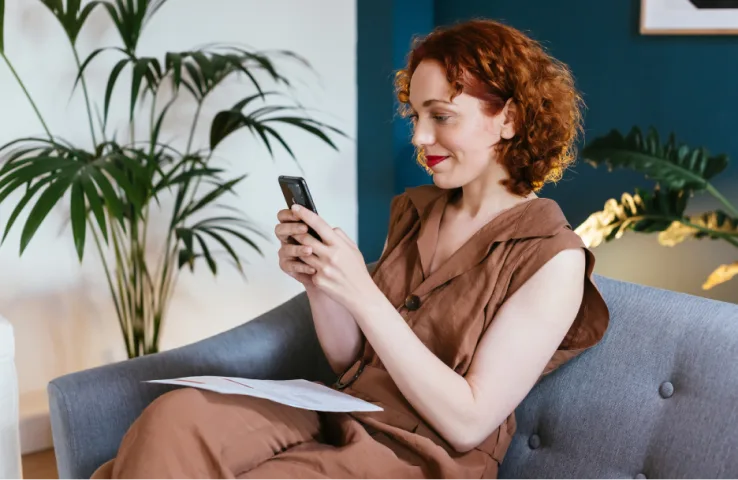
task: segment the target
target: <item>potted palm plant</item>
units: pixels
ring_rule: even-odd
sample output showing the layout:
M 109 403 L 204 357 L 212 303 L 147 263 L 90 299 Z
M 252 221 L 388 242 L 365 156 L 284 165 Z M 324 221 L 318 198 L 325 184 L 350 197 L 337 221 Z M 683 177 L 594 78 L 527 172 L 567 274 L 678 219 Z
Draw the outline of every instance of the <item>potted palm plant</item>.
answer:
M 43 136 L 16 139 L 0 148 L 0 204 L 20 196 L 2 231 L 4 241 L 23 211 L 28 212 L 19 237 L 21 256 L 52 209 L 64 201 L 69 207 L 72 237 L 80 263 L 89 244 L 93 245 L 103 267 L 129 358 L 158 352 L 160 334 L 180 269 L 203 264 L 215 275 L 219 269 L 217 247 L 238 270 L 243 271 L 243 262 L 233 245 L 240 241 L 261 254 L 253 235 L 264 235 L 242 213 L 220 203 L 244 177 L 227 178 L 225 170 L 212 164 L 213 154 L 224 139 L 238 131 L 247 130 L 271 152 L 278 145 L 295 158 L 281 128 L 301 129 L 335 149 L 332 134 L 343 135 L 338 129 L 311 118 L 296 102 L 272 103 L 288 94 L 262 88 L 266 80 L 277 88 L 291 83 L 276 67 L 276 57 L 297 61 L 310 68 L 308 63 L 291 51 L 259 52 L 232 45 L 211 44 L 201 48 L 166 53 L 161 59 L 137 54 L 138 41 L 152 16 L 165 4 L 167 0 L 96 0 L 82 5 L 81 0 L 40 0 L 63 28 L 74 55 L 78 75 L 72 89 L 81 88 L 87 111 L 91 146 L 75 145 L 53 134 L 6 54 L 3 32 L 5 0 L 0 0 L 0 55 L 22 89 L 45 131 Z M 246 79 L 248 94 L 210 119 L 209 144 L 197 147 L 193 140 L 205 100 L 234 75 Z M 121 45 L 94 50 L 82 62 L 76 40 L 90 14 L 99 9 L 114 23 Z M 185 149 L 178 149 L 161 140 L 162 127 L 173 105 L 182 100 L 196 101 Z M 130 71 L 128 122 L 128 135 L 113 134 L 108 123 L 111 101 L 123 72 Z M 86 69 L 102 54 L 120 57 L 109 73 L 102 107 L 91 100 L 86 83 Z M 163 210 L 166 228 L 159 255 L 148 255 L 152 249 L 150 229 Z M 137 135 L 135 126 L 146 125 L 146 135 Z
M 692 148 L 678 143 L 672 133 L 666 142 L 662 143 L 656 130 L 651 127 L 645 135 L 638 127 L 633 127 L 626 136 L 615 130 L 604 136 L 595 139 L 583 148 L 582 157 L 588 163 L 596 167 L 604 165 L 610 169 L 625 168 L 637 171 L 656 182 L 653 192 L 636 189 L 634 193 L 624 193 L 620 200 L 610 199 L 605 204 L 603 210 L 593 213 L 576 230 L 587 246 L 593 247 L 622 237 L 626 231 L 645 233 L 658 232 L 658 242 L 664 246 L 674 246 L 688 239 L 707 239 L 725 241 L 738 248 L 738 210 L 714 185 L 713 179 L 729 165 L 729 158 L 725 155 L 712 155 L 704 148 Z M 701 285 L 706 290 L 728 281 L 738 274 L 738 261 L 718 266 Z M 721 204 L 722 208 L 697 214 L 685 215 L 688 202 L 696 193 L 709 194 Z

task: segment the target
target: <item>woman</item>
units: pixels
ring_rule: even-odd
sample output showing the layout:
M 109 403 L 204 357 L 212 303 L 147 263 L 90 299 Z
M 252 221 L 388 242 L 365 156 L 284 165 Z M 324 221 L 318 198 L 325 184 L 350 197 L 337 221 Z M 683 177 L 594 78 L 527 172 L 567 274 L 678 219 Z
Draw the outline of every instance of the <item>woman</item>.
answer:
M 146 409 L 124 438 L 118 456 L 95 473 L 100 477 L 391 477 L 400 478 L 495 477 L 515 430 L 514 410 L 540 378 L 602 339 L 609 321 L 608 310 L 591 277 L 595 262 L 554 201 L 537 197 L 536 192 L 548 181 L 555 181 L 575 158 L 574 142 L 580 127 L 580 100 L 568 70 L 520 32 L 496 22 L 477 20 L 437 30 L 414 45 L 406 68 L 397 75 L 397 96 L 413 122 L 413 141 L 422 165 L 431 173 L 434 184 L 410 189 L 392 200 L 386 248 L 371 275 L 357 246 L 343 233 L 306 209 L 279 212 L 276 233 L 281 242 L 279 267 L 305 286 L 321 346 L 338 377 L 335 388 L 383 407 L 380 413 L 320 414 L 249 397 L 220 395 L 196 389 L 182 389 L 162 395 Z M 306 233 L 308 224 L 322 237 L 322 243 Z

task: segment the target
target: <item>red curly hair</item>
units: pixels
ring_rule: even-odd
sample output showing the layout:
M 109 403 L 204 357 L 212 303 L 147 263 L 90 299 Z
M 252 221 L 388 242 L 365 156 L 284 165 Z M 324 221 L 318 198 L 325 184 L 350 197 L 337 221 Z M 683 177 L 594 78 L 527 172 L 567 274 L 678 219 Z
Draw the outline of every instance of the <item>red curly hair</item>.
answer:
M 447 27 L 438 28 L 427 36 L 416 40 L 408 58 L 407 67 L 396 73 L 395 86 L 402 115 L 409 113 L 410 78 L 422 60 L 435 60 L 445 68 L 448 82 L 452 85 L 452 98 L 464 92 L 483 101 L 487 112 L 492 115 L 499 113 L 509 98 L 516 105 L 515 136 L 509 140 L 502 139 L 497 146 L 498 160 L 507 170 L 509 177 L 501 182 L 509 192 L 522 196 L 541 189 L 545 183 L 559 181 L 564 171 L 576 158 L 576 140 L 582 129 L 581 98 L 568 67 L 546 53 L 541 45 L 516 29 L 492 20 L 473 20 Z M 421 150 L 418 154 L 418 162 L 426 168 Z

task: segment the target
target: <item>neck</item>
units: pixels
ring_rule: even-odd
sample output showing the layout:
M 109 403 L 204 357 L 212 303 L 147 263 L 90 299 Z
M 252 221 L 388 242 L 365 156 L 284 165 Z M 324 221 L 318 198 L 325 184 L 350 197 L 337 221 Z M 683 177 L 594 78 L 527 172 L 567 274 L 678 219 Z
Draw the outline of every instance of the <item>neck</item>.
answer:
M 458 212 L 470 218 L 489 218 L 520 203 L 536 198 L 538 197 L 534 192 L 522 197 L 511 193 L 499 182 L 508 176 L 499 168 L 487 175 L 479 178 L 461 187 L 462 192 L 454 204 Z

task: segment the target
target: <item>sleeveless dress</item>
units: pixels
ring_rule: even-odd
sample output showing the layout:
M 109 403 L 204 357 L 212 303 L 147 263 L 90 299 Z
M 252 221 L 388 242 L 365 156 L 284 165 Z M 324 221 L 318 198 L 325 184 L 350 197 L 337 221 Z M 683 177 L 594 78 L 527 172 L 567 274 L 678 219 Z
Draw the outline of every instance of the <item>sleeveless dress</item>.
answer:
M 480 446 L 461 454 L 447 444 L 404 398 L 368 342 L 360 358 L 338 380 L 334 388 L 382 407 L 384 411 L 346 414 L 305 411 L 249 397 L 221 395 L 195 389 L 179 389 L 161 396 L 145 410 L 123 439 L 117 457 L 99 468 L 93 478 L 129 477 L 311 478 L 362 477 L 385 478 L 495 478 L 516 428 L 514 411 Z M 429 274 L 430 261 L 436 247 L 442 213 L 455 191 L 429 185 L 412 188 L 392 199 L 387 247 L 372 274 L 374 281 L 424 344 L 449 367 L 462 376 L 468 372 L 477 346 L 502 304 L 551 258 L 564 249 L 583 248 L 586 254 L 584 293 L 578 314 L 560 346 L 538 378 L 549 374 L 602 339 L 609 325 L 609 311 L 592 278 L 595 258 L 572 229 L 555 201 L 543 198 L 532 199 L 504 211 L 479 230 L 441 266 Z
M 541 374 L 542 378 L 601 340 L 609 323 L 609 310 L 593 281 L 594 255 L 571 228 L 557 203 L 550 199 L 538 198 L 519 204 L 503 212 L 478 231 L 442 265 L 429 276 L 430 263 L 436 246 L 442 214 L 454 191 L 427 185 L 408 190 L 394 199 L 391 206 L 387 248 L 373 274 L 374 281 L 406 320 L 423 343 L 448 366 L 462 376 L 468 371 L 477 345 L 502 304 L 545 263 L 564 249 L 583 248 L 586 254 L 586 275 L 582 302 L 577 317 L 564 340 Z M 368 342 L 363 357 L 340 378 L 347 383 L 361 370 L 360 375 L 344 392 L 382 406 L 384 412 L 353 414 L 377 436 L 387 436 L 412 451 L 415 457 L 426 462 L 426 478 L 494 479 L 515 432 L 515 415 L 512 411 L 506 421 L 479 446 L 466 454 L 456 453 L 414 410 L 404 399 Z

